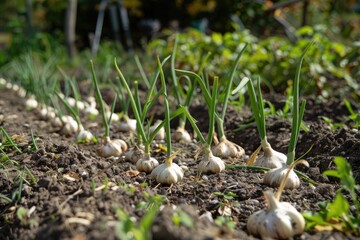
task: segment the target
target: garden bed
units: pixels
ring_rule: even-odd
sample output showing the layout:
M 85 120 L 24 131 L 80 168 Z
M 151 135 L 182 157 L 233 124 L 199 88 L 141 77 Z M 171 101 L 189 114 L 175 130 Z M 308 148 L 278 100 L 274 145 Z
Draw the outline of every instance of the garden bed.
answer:
M 28 183 L 24 182 L 20 200 L 14 203 L 0 202 L 0 239 L 125 239 L 131 235 L 122 235 L 126 220 L 130 222 L 133 217 L 138 223 L 162 194 L 165 198 L 151 227 L 152 239 L 255 239 L 247 234 L 246 225 L 248 216 L 265 207 L 263 191 L 270 188 L 262 183 L 263 172 L 246 169 L 227 169 L 219 174 L 199 176 L 195 169 L 198 161 L 193 158 L 198 146 L 195 142 L 187 144 L 175 143 L 173 148 L 181 152 L 174 161 L 189 167 L 182 182 L 170 187 L 159 185 L 145 174 L 137 172 L 134 165 L 121 159 L 106 159 L 98 156 L 96 152 L 97 144 L 76 144 L 75 137 L 66 137 L 60 134 L 58 129 L 51 127 L 49 122 L 40 120 L 35 114 L 26 111 L 20 99 L 13 92 L 2 89 L 0 93 L 0 125 L 15 139 L 22 150 L 21 154 L 12 151 L 7 154 L 20 165 L 4 169 L 1 173 L 0 186 L 1 194 L 10 196 L 19 189 L 19 182 L 15 177 L 21 172 Z M 314 98 L 309 98 L 304 117 L 304 122 L 309 128 L 308 132 L 301 131 L 297 148 L 297 157 L 307 153 L 304 158 L 311 164 L 309 168 L 301 167 L 297 168 L 315 181 L 315 184 L 302 180 L 300 188 L 292 190 L 285 190 L 282 196 L 282 201 L 288 201 L 301 212 L 319 210 L 318 203 L 322 201 L 333 201 L 340 184 L 336 180 L 322 175 L 323 171 L 336 168 L 333 162 L 334 156 L 343 156 L 350 164 L 358 183 L 360 178 L 360 131 L 344 126 L 337 129 L 331 129 L 330 125 L 322 120 L 321 116 L 325 116 L 336 123 L 344 120 L 349 114 L 342 101 L 333 98 L 321 103 Z M 228 139 L 240 145 L 246 150 L 246 154 L 250 155 L 260 144 L 256 126 L 252 125 L 240 131 L 235 130 L 252 116 L 246 106 L 240 110 L 230 107 L 226 116 L 225 126 Z M 273 115 L 267 118 L 267 128 L 268 140 L 273 148 L 281 152 L 286 152 L 290 136 L 291 122 L 283 117 Z M 358 239 L 358 236 L 324 228 L 321 230 L 309 230 L 294 239 Z M 200 124 L 202 131 L 206 132 L 208 121 L 207 109 L 201 105 L 193 105 L 189 110 Z M 102 134 L 102 126 L 100 122 L 83 121 L 83 125 L 97 136 Z M 120 132 L 116 123 L 112 123 L 111 137 L 125 139 L 128 143 L 132 136 Z M 264 95 L 277 108 L 281 108 L 285 99 L 272 95 Z M 166 154 L 161 147 L 164 143 L 158 142 L 155 148 L 160 151 L 152 153 L 161 163 L 165 158 Z M 244 159 L 230 159 L 225 161 L 227 166 L 244 165 Z M 35 150 L 31 138 L 31 130 L 37 138 L 38 150 Z M 37 181 L 31 181 L 25 167 L 30 170 Z M 161 106 L 155 116 L 163 115 Z

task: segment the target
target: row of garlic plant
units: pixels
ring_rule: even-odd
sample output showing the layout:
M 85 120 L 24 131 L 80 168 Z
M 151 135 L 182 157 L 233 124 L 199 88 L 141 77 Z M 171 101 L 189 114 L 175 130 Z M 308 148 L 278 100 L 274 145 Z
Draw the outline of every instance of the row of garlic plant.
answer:
M 241 87 L 247 84 L 250 97 L 251 107 L 255 116 L 255 120 L 261 139 L 261 144 L 256 152 L 262 148 L 265 154 L 257 158 L 250 159 L 248 163 L 272 168 L 264 175 L 264 183 L 273 187 L 279 187 L 275 195 L 271 189 L 264 192 L 265 199 L 267 203 L 266 209 L 257 212 L 248 217 L 247 228 L 250 234 L 264 238 L 288 239 L 303 232 L 305 227 L 305 221 L 303 216 L 288 202 L 280 202 L 282 191 L 286 188 L 292 189 L 300 186 L 300 181 L 293 169 L 298 163 L 309 164 L 304 160 L 295 161 L 295 151 L 296 145 L 299 135 L 300 127 L 305 109 L 306 100 L 302 100 L 300 107 L 299 104 L 299 88 L 300 72 L 303 60 L 306 53 L 312 44 L 311 42 L 305 49 L 298 62 L 293 85 L 293 91 L 292 128 L 289 146 L 287 155 L 283 154 L 272 149 L 266 138 L 264 109 L 264 105 L 261 93 L 260 82 L 259 78 L 257 85 L 258 96 L 256 94 L 251 80 L 247 78 L 242 81 L 234 92 L 238 91 Z
M 185 169 L 171 162 L 177 154 L 172 154 L 170 128 L 170 120 L 178 116 L 185 116 L 191 125 L 202 144 L 200 160 L 198 166 L 198 171 L 202 173 L 219 173 L 225 169 L 225 165 L 221 158 L 214 156 L 211 148 L 214 134 L 215 124 L 216 122 L 220 136 L 220 142 L 225 143 L 230 142 L 229 150 L 236 145 L 227 140 L 224 134 L 223 126 L 227 103 L 235 71 L 240 57 L 246 45 L 239 54 L 236 60 L 226 87 L 223 105 L 223 110 L 220 114 L 216 112 L 219 80 L 215 76 L 212 89 L 203 74 L 201 78 L 198 74 L 184 70 L 174 69 L 174 55 L 172 59 L 172 71 L 173 81 L 177 82 L 176 73 L 185 75 L 194 78 L 193 87 L 197 82 L 202 90 L 209 112 L 209 130 L 206 139 L 196 125 L 196 121 L 191 115 L 186 106 L 181 106 L 174 112 L 170 114 L 167 96 L 165 78 L 161 67 L 169 58 L 165 59 L 161 64 L 158 59 L 158 72 L 151 83 L 143 108 L 140 104 L 137 85 L 135 81 L 135 93 L 132 92 L 126 80 L 115 61 L 115 66 L 122 84 L 126 89 L 136 121 L 136 130 L 138 134 L 139 152 L 136 161 L 137 170 L 151 173 L 150 176 L 160 183 L 173 184 L 181 180 Z M 248 231 L 255 235 L 275 237 L 290 237 L 303 231 L 303 221 L 295 209 L 279 202 L 280 195 L 283 187 L 293 188 L 299 186 L 299 181 L 296 175 L 292 170 L 294 166 L 295 148 L 305 107 L 305 102 L 302 102 L 300 109 L 298 101 L 299 97 L 299 78 L 301 66 L 306 50 L 300 60 L 298 65 L 294 83 L 293 126 L 289 148 L 289 152 L 287 156 L 272 149 L 266 138 L 264 109 L 259 80 L 257 86 L 258 93 L 257 97 L 251 80 L 245 79 L 240 85 L 247 84 L 251 103 L 261 140 L 261 146 L 264 152 L 264 157 L 256 159 L 255 164 L 274 168 L 266 173 L 263 181 L 271 186 L 281 186 L 276 196 L 269 192 L 265 192 L 265 197 L 268 202 L 268 211 L 260 212 L 249 218 Z M 105 130 L 103 145 L 98 149 L 99 155 L 104 157 L 119 156 L 125 153 L 128 148 L 126 142 L 120 139 L 111 140 L 109 124 L 112 116 L 107 117 L 104 105 L 92 63 L 91 67 L 97 102 L 98 102 Z M 166 127 L 167 159 L 164 164 L 159 165 L 158 161 L 151 157 L 150 145 L 164 125 Z M 154 105 L 157 98 L 163 96 L 165 108 L 165 119 L 157 124 L 151 131 L 149 127 L 145 128 L 145 119 L 149 109 Z M 82 126 L 77 114 L 59 93 L 58 95 L 60 100 L 73 115 L 78 126 Z M 161 79 L 162 89 L 155 93 L 155 87 L 159 74 Z M 265 217 L 269 214 L 275 219 L 273 227 Z M 285 232 L 277 230 L 279 222 L 286 225 Z M 79 100 L 75 98 L 75 109 L 77 110 Z M 287 217 L 283 218 L 278 216 L 279 211 Z M 242 154 L 230 155 L 230 157 L 238 157 Z M 285 221 L 296 222 L 295 226 Z M 296 179 L 294 184 L 290 182 L 292 178 Z M 268 164 L 275 161 L 273 166 Z M 267 224 L 261 224 L 263 220 Z M 179 104 L 182 99 L 178 98 Z M 270 179 L 269 183 L 265 179 Z

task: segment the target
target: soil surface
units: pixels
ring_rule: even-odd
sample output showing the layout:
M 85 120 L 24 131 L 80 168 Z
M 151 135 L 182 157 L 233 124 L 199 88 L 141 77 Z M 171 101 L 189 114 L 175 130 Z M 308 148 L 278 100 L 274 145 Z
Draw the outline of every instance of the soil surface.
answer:
M 18 200 L 10 203 L 0 199 L 0 239 L 127 239 L 120 233 L 123 226 L 124 213 L 138 223 L 149 210 L 156 195 L 163 195 L 165 199 L 160 208 L 151 227 L 152 239 L 257 239 L 247 234 L 246 225 L 248 216 L 265 207 L 263 191 L 270 188 L 262 183 L 264 172 L 245 169 L 227 169 L 219 174 L 199 176 L 196 170 L 197 161 L 194 156 L 199 144 L 195 142 L 188 144 L 173 143 L 174 150 L 181 150 L 174 162 L 189 168 L 181 182 L 170 187 L 158 184 L 143 173 L 138 173 L 132 163 L 119 159 L 99 157 L 96 151 L 98 144 L 76 144 L 75 137 L 65 137 L 47 121 L 40 120 L 36 114 L 25 110 L 21 100 L 12 91 L 0 90 L 0 126 L 16 139 L 22 153 L 7 148 L 7 154 L 20 165 L 8 163 L 0 169 L 0 193 L 10 198 L 18 193 Z M 320 117 L 325 116 L 337 123 L 343 121 L 349 114 L 341 100 L 332 99 L 322 103 L 312 98 L 308 98 L 304 119 L 308 132 L 301 131 L 297 147 L 297 157 L 307 153 L 304 157 L 310 164 L 309 168 L 299 166 L 298 169 L 315 181 L 315 185 L 303 180 L 297 189 L 284 191 L 281 200 L 289 202 L 301 212 L 319 210 L 317 203 L 321 201 L 332 201 L 339 186 L 335 179 L 329 179 L 320 174 L 325 170 L 334 168 L 333 157 L 344 156 L 351 165 L 354 175 L 359 183 L 360 177 L 360 131 L 344 126 L 334 131 Z M 259 136 L 254 124 L 240 130 L 237 128 L 250 122 L 251 114 L 247 108 L 239 110 L 229 108 L 225 123 L 227 138 L 245 148 L 248 157 L 260 145 Z M 266 118 L 268 140 L 273 148 L 281 152 L 287 152 L 290 135 L 290 121 L 285 117 L 272 115 Z M 333 231 L 320 231 L 309 230 L 293 239 L 359 239 L 359 236 Z M 189 110 L 198 121 L 201 129 L 206 132 L 208 124 L 207 110 L 203 105 L 194 105 Z M 83 125 L 97 136 L 101 136 L 103 129 L 101 122 L 87 121 L 83 119 Z M 130 145 L 133 135 L 119 132 L 117 124 L 113 123 L 111 127 L 111 138 L 122 138 Z M 265 95 L 266 99 L 273 103 L 276 109 L 282 109 L 285 102 L 282 96 Z M 166 154 L 159 147 L 162 141 L 154 144 L 154 156 L 162 163 Z M 227 166 L 244 165 L 244 159 L 225 159 Z M 36 136 L 38 149 L 34 149 L 31 138 L 31 132 Z M 155 116 L 162 116 L 162 106 L 158 107 Z M 19 215 L 21 207 L 28 210 L 24 215 Z M 229 215 L 235 226 L 224 218 Z M 27 169 L 32 173 L 36 181 L 32 181 Z M 26 180 L 21 183 L 19 176 L 20 173 Z M 354 105 L 355 110 L 359 111 L 359 106 Z M 229 193 L 233 193 L 232 197 L 227 198 Z

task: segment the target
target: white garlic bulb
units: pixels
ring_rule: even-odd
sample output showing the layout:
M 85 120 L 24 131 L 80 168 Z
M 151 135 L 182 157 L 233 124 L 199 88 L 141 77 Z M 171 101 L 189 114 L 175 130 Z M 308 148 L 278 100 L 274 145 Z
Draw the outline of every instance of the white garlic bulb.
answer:
M 150 175 L 151 178 L 156 179 L 157 182 L 163 184 L 167 184 L 169 185 L 174 184 L 182 180 L 184 176 L 184 169 L 180 167 L 175 163 L 172 162 L 175 157 L 177 153 L 174 153 L 166 159 L 165 163 L 161 164 L 154 169 L 153 170 Z
M 281 167 L 285 164 L 287 160 L 287 156 L 284 154 L 273 149 L 272 149 L 271 145 L 267 142 L 266 137 L 261 143 L 262 148 L 264 152 L 264 154 L 256 159 L 254 166 L 257 166 L 271 168 L 276 168 Z
M 173 141 L 179 142 L 188 143 L 192 141 L 191 137 L 188 131 L 182 127 L 178 127 L 175 132 L 174 131 L 172 138 L 175 140 Z
M 4 78 L 0 78 L 0 85 L 1 87 L 5 86 L 7 82 Z
M 66 116 L 62 116 L 61 119 L 63 123 L 62 130 L 61 128 L 61 133 L 67 136 L 70 136 L 74 134 L 78 131 L 78 124 L 74 119 L 74 118 L 68 115 L 64 115 Z
M 126 142 L 120 139 L 111 140 L 110 137 L 105 137 L 104 142 L 104 144 L 97 149 L 98 154 L 101 156 L 106 158 L 111 157 L 115 157 L 119 156 L 124 152 L 127 150 L 127 146 Z
M 136 126 L 137 122 L 136 119 L 132 119 L 126 116 L 124 116 L 123 119 L 123 121 L 120 121 L 119 126 L 119 130 L 123 132 L 131 132 L 129 131 L 135 132 L 136 130 Z
M 165 138 L 165 129 L 163 126 L 157 133 L 154 139 L 157 140 L 164 140 Z M 157 127 L 161 124 L 162 121 L 161 120 L 157 120 L 154 124 L 154 125 L 150 127 L 150 132 L 153 133 Z
M 112 116 L 110 111 L 106 111 L 106 114 L 105 112 L 107 119 L 109 119 L 111 115 L 111 122 L 117 122 L 121 119 L 120 118 L 116 113 L 112 113 Z
M 273 194 L 272 190 L 264 191 L 264 195 L 267 202 L 267 208 L 259 211 L 255 213 L 248 218 L 247 224 L 247 228 L 250 234 L 264 238 L 287 239 L 293 236 L 303 233 L 305 225 L 305 221 L 303 217 L 290 203 L 284 202 L 280 202 Z
M 84 129 L 82 125 L 80 126 L 80 130 L 77 136 L 77 142 L 80 143 L 90 143 L 92 141 L 96 141 L 96 139 L 90 131 Z
M 142 158 L 141 158 L 136 162 L 136 166 L 137 170 L 141 172 L 150 173 L 153 169 L 159 165 L 159 162 L 154 158 L 149 156 L 151 155 L 148 154 L 144 154 Z
M 133 147 L 127 151 L 125 153 L 125 160 L 132 162 L 133 164 L 137 164 L 135 163 L 144 156 L 144 148 L 142 144 L 139 148 L 138 146 Z
M 56 117 L 56 115 L 55 110 L 51 107 L 47 106 L 49 107 L 42 107 L 38 112 L 40 119 L 45 120 L 50 120 Z
M 209 150 L 205 150 L 205 153 L 201 156 L 200 161 L 198 165 L 198 172 L 206 174 L 209 173 L 219 173 L 225 169 L 225 163 L 218 157 L 214 156 L 210 150 L 209 148 Z
M 38 107 L 38 103 L 34 96 L 30 96 L 27 100 L 26 98 L 25 105 L 26 110 L 30 111 Z
M 84 110 L 84 112 L 88 117 L 88 118 L 93 120 L 96 119 L 96 118 L 99 114 L 98 108 L 97 110 L 96 107 L 91 106 L 87 106 Z
M 245 151 L 243 148 L 236 144 L 228 140 L 227 140 L 225 136 L 223 136 L 218 144 L 213 147 L 212 150 L 213 154 L 221 158 L 239 158 L 245 155 Z
M 51 125 L 56 128 L 59 128 L 63 126 L 63 123 L 60 117 L 54 117 L 51 121 Z
M 263 182 L 269 186 L 274 187 L 279 187 L 281 182 L 282 181 L 289 170 L 289 168 L 286 164 L 281 167 L 275 168 L 274 168 L 265 173 L 264 177 Z M 291 169 L 290 170 L 289 175 L 286 181 L 284 189 L 291 189 L 298 188 L 300 185 L 300 180 L 296 173 Z

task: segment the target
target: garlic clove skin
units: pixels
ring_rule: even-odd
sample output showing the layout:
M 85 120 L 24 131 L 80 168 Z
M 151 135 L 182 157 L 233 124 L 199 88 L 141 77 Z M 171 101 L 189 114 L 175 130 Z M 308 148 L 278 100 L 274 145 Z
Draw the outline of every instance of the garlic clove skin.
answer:
M 256 236 L 260 236 L 262 238 L 287 239 L 299 234 L 303 233 L 305 226 L 305 221 L 303 217 L 290 203 L 284 202 L 280 202 L 273 194 L 272 190 L 264 191 L 264 195 L 267 202 L 267 208 L 259 211 L 253 214 L 248 218 L 247 225 L 248 232 L 252 235 Z
M 109 136 L 108 138 L 107 136 L 105 139 L 104 145 L 100 146 L 97 150 L 98 154 L 101 156 L 106 158 L 111 157 L 115 157 L 119 156 L 124 152 L 127 150 L 127 146 L 126 142 L 120 139 L 110 140 Z
M 154 169 L 153 170 L 150 175 L 151 178 L 156 179 L 157 182 L 163 184 L 167 184 L 169 185 L 174 184 L 182 180 L 184 176 L 184 170 L 176 164 L 172 162 L 169 166 L 167 163 L 163 163 L 158 166 Z
M 225 164 L 220 158 L 213 155 L 211 151 L 207 152 L 209 153 L 205 152 L 206 153 L 202 155 L 201 159 L 198 165 L 198 172 L 206 174 L 211 173 L 219 173 L 225 169 Z
M 175 142 L 179 142 L 188 143 L 192 142 L 191 136 L 190 136 L 189 132 L 185 129 L 181 127 L 178 127 L 174 133 L 173 132 L 172 140 L 173 138 Z
M 284 165 L 281 167 L 272 169 L 265 173 L 264 177 L 263 182 L 269 186 L 274 187 L 279 187 L 281 182 L 289 169 L 288 166 Z M 290 172 L 284 188 L 287 189 L 294 189 L 299 187 L 300 185 L 300 180 L 296 173 L 292 170 L 290 170 Z
M 136 119 L 134 119 L 126 118 L 125 120 L 120 122 L 119 125 L 119 130 L 123 132 L 131 132 L 129 131 L 135 132 L 136 130 L 136 123 L 137 125 Z
M 243 148 L 236 144 L 230 141 L 225 138 L 221 138 L 220 143 L 213 147 L 212 150 L 213 154 L 218 157 L 223 158 L 239 158 L 245 155 L 245 151 Z
M 271 148 L 272 147 L 268 144 L 264 149 L 263 147 L 264 154 L 256 159 L 254 166 L 257 166 L 269 168 L 276 168 L 281 167 L 284 165 L 286 165 L 287 157 L 286 155 Z
M 134 164 L 136 164 L 138 160 L 142 158 L 144 155 L 144 149 L 140 147 L 134 147 L 125 152 L 125 160 L 132 162 Z
M 159 163 L 155 158 L 151 157 L 150 156 L 145 154 L 145 155 L 136 162 L 136 167 L 138 171 L 147 173 L 151 173 L 155 167 L 156 167 L 160 164 Z
M 155 137 L 154 139 L 157 140 L 164 140 L 165 138 L 165 129 L 163 126 L 158 132 Z M 159 126 L 161 122 L 162 121 L 158 120 L 154 123 L 154 125 L 150 127 L 150 132 L 153 133 L 158 126 Z

